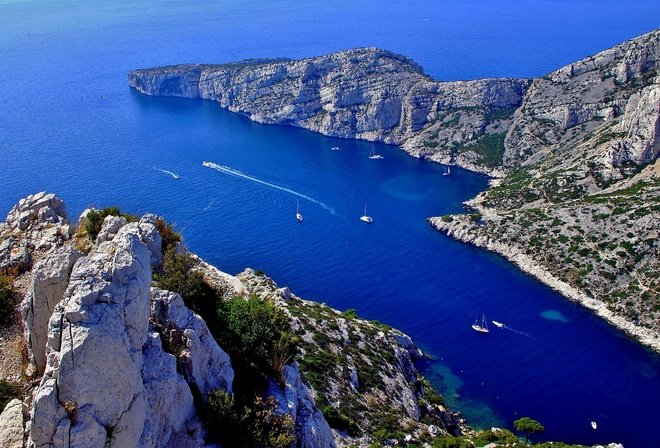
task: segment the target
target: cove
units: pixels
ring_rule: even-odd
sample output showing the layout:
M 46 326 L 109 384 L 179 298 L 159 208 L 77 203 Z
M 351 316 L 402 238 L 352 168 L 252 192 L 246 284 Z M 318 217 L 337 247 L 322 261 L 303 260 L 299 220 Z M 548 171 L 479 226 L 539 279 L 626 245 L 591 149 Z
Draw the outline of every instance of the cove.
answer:
M 126 73 L 134 68 L 185 62 L 223 62 L 258 56 L 311 56 L 356 46 L 375 45 L 413 57 L 435 78 L 456 79 L 483 76 L 537 76 L 657 26 L 657 3 L 640 2 L 626 11 L 612 10 L 616 2 L 599 2 L 603 15 L 593 18 L 594 2 L 549 7 L 547 2 L 476 2 L 470 12 L 450 2 L 415 2 L 403 11 L 395 10 L 393 2 L 361 4 L 346 21 L 347 2 L 322 7 L 324 20 L 317 18 L 312 6 L 289 2 L 208 4 L 203 8 L 178 2 L 139 2 L 140 10 L 127 8 L 125 2 L 114 1 L 99 5 L 3 1 L 0 55 L 8 63 L 0 80 L 0 168 L 2 172 L 0 210 L 4 215 L 19 198 L 44 189 L 62 196 L 73 218 L 89 205 L 117 205 L 131 213 L 154 212 L 177 224 L 191 250 L 225 271 L 236 274 L 246 267 L 263 270 L 282 286 L 289 285 L 294 294 L 342 309 L 354 308 L 361 317 L 378 320 L 407 332 L 434 358 L 421 366 L 431 381 L 445 393 L 450 406 L 463 412 L 473 426 L 511 425 L 515 419 L 526 415 L 541 422 L 547 431 L 535 440 L 551 439 L 584 444 L 620 442 L 629 447 L 654 445 L 655 436 L 638 428 L 652 428 L 660 395 L 659 358 L 611 329 L 606 324 L 523 274 L 499 257 L 452 240 L 431 229 L 425 218 L 461 211 L 460 203 L 486 188 L 488 179 L 458 169 L 443 177 L 444 167 L 410 158 L 396 148 L 377 144 L 382 160 L 368 160 L 371 143 L 330 139 L 296 129 L 262 126 L 222 110 L 212 103 L 144 97 L 126 87 Z M 206 160 L 314 199 L 335 211 L 270 186 L 203 167 Z M 484 337 L 470 328 L 476 314 L 506 324 Z M 366 203 L 374 222 L 370 226 L 358 220 Z M 548 309 L 559 313 L 567 322 L 542 317 Z M 305 221 L 299 224 L 295 217 L 297 198 Z M 178 174 L 178 180 L 159 169 Z M 329 150 L 336 143 L 342 151 Z M 589 424 L 598 421 L 597 432 Z

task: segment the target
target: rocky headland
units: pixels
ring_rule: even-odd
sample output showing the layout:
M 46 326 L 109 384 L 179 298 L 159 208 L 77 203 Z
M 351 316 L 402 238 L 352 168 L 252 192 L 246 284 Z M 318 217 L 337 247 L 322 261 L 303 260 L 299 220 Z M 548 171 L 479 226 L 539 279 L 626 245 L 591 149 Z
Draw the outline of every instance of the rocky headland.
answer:
M 293 125 L 331 136 L 394 143 L 411 155 L 461 167 L 495 177 L 489 189 L 465 204 L 472 214 L 430 218 L 433 227 L 457 239 L 498 253 L 570 299 L 579 302 L 644 344 L 660 351 L 660 269 L 657 224 L 660 220 L 660 180 L 658 169 L 660 114 L 660 30 L 656 30 L 535 79 L 485 79 L 469 81 L 438 82 L 425 75 L 420 66 L 404 56 L 374 48 L 355 49 L 303 60 L 256 60 L 220 65 L 183 65 L 138 70 L 128 73 L 129 84 L 141 93 L 213 100 L 228 109 L 261 123 Z
M 76 225 L 69 221 L 63 202 L 53 194 L 40 193 L 21 200 L 0 225 L 0 274 L 11 281 L 21 312 L 13 325 L 3 331 L 0 353 L 4 370 L 2 380 L 21 385 L 1 416 L 0 440 L 6 447 L 180 447 L 225 446 L 319 447 L 360 446 L 407 440 L 422 443 L 471 431 L 443 406 L 443 400 L 414 368 L 413 361 L 423 356 L 407 335 L 387 326 L 359 318 L 352 309 L 342 312 L 296 297 L 287 287 L 280 288 L 262 272 L 247 270 L 237 276 L 227 275 L 187 251 L 172 228 L 155 215 L 131 216 L 112 208 L 84 211 Z M 23 342 L 22 346 L 3 344 L 11 332 Z M 249 397 L 248 407 L 236 406 L 240 396 Z M 241 327 L 237 334 L 226 331 L 234 325 Z M 257 355 L 265 352 L 265 365 Z

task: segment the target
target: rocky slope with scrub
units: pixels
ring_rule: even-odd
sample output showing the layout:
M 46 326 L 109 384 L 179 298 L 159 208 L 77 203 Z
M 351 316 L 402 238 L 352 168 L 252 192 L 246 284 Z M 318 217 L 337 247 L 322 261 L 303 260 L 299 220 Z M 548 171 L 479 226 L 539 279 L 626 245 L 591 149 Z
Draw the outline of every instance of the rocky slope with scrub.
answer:
M 63 203 L 56 195 L 41 193 L 22 199 L 0 226 L 2 275 L 12 286 L 21 310 L 12 331 L 24 330 L 24 353 L 1 350 L 1 358 L 18 357 L 20 372 L 6 372 L 1 381 L 14 381 L 13 399 L 1 417 L 0 440 L 17 447 L 175 447 L 228 446 L 313 447 L 360 446 L 404 440 L 431 441 L 437 437 L 461 434 L 461 427 L 411 362 L 422 355 L 406 335 L 391 328 L 296 297 L 286 288 L 278 288 L 265 274 L 248 270 L 236 277 L 223 273 L 187 251 L 172 227 L 154 215 L 135 216 L 122 213 L 115 207 L 85 210 L 77 227 L 68 221 Z

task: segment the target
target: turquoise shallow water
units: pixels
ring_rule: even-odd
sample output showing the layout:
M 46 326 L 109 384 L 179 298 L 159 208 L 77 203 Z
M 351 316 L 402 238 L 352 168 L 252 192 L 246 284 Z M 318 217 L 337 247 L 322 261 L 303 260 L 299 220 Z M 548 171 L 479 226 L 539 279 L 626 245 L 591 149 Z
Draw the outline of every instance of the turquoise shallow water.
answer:
M 306 57 L 352 47 L 374 45 L 411 56 L 437 79 L 463 79 L 488 76 L 537 76 L 656 27 L 660 13 L 658 2 L 559 1 L 383 2 L 251 2 L 111 1 L 91 6 L 81 2 L 0 1 L 0 60 L 5 61 L 0 81 L 0 213 L 5 214 L 20 197 L 42 190 L 57 192 L 66 202 L 71 216 L 76 216 L 88 205 L 118 205 L 132 213 L 156 212 L 175 222 L 192 250 L 231 274 L 248 267 L 263 270 L 298 295 L 342 309 L 353 308 L 364 318 L 376 319 L 406 331 L 437 359 L 423 365 L 425 373 L 476 426 L 507 425 L 520 416 L 529 416 L 546 425 L 542 438 L 589 444 L 619 441 L 628 446 L 654 446 L 654 435 L 636 429 L 653 427 L 660 394 L 659 358 L 625 338 L 599 320 L 516 270 L 501 258 L 451 240 L 429 228 L 426 217 L 461 211 L 460 203 L 487 187 L 487 179 L 458 169 L 443 177 L 444 167 L 410 158 L 392 146 L 378 145 L 383 161 L 368 160 L 370 143 L 334 140 L 297 129 L 258 125 L 207 102 L 145 97 L 127 88 L 126 72 L 134 68 L 185 62 L 223 62 L 261 56 Z M 508 326 L 484 336 L 469 329 L 475 315 L 482 313 Z M 374 224 L 367 225 L 358 220 L 366 203 Z M 240 172 L 204 168 L 205 160 Z M 296 199 L 306 220 L 301 224 L 295 220 Z M 591 430 L 589 421 L 598 421 L 598 431 Z

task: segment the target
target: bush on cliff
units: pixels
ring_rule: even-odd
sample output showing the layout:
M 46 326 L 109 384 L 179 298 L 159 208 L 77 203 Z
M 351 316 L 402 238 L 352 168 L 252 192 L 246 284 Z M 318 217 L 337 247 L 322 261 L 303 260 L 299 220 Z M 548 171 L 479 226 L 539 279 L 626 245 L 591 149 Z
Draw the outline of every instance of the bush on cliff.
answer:
M 246 300 L 238 297 L 225 301 L 219 301 L 217 305 L 217 315 L 220 324 L 213 333 L 220 346 L 230 355 L 236 375 L 235 383 L 238 388 L 244 388 L 245 392 L 252 390 L 263 390 L 267 385 L 267 376 L 274 376 L 282 383 L 282 367 L 293 358 L 296 352 L 297 341 L 290 333 L 288 317 L 281 309 L 255 296 L 251 296 Z
M 0 274 L 0 328 L 7 326 L 13 322 L 15 313 L 15 292 L 11 278 Z
M 284 311 L 274 305 L 255 296 L 251 296 L 246 300 L 240 297 L 224 300 L 206 283 L 201 273 L 193 271 L 195 260 L 186 252 L 176 253 L 176 238 L 171 238 L 164 255 L 162 268 L 153 275 L 159 287 L 181 294 L 186 306 L 201 316 L 220 347 L 229 354 L 235 374 L 233 386 L 234 394 L 218 391 L 209 395 L 207 402 L 198 399 L 196 406 L 205 425 L 211 433 L 210 438 L 228 447 L 260 447 L 283 448 L 290 446 L 295 440 L 295 426 L 290 416 L 277 413 L 277 404 L 272 397 L 261 398 L 268 385 L 267 377 L 276 377 L 282 385 L 282 367 L 292 359 L 297 350 L 297 340 L 290 332 L 289 320 Z
M 124 217 L 129 222 L 135 222 L 139 221 L 139 217 L 135 215 L 125 213 L 120 211 L 119 207 L 115 206 L 108 206 L 99 211 L 92 209 L 89 211 L 84 220 L 84 227 L 87 234 L 92 241 L 95 241 L 102 227 L 103 222 L 107 216 L 113 216 Z
M 176 248 L 177 243 L 181 242 L 182 238 L 180 234 L 174 231 L 174 225 L 170 223 L 159 217 L 156 222 L 156 228 L 158 232 L 162 239 L 161 252 L 164 256 L 168 251 L 172 247 Z
M 0 413 L 10 401 L 15 398 L 21 398 L 21 389 L 19 385 L 5 381 L 3 378 L 0 382 Z

